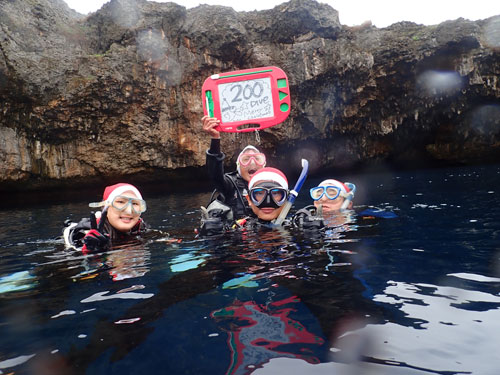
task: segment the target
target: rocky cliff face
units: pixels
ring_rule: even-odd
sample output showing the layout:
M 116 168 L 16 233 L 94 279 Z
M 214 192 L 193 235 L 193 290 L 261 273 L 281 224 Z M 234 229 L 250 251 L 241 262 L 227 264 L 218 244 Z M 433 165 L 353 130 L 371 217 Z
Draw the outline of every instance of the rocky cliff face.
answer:
M 423 160 L 469 162 L 499 160 L 500 136 L 500 17 L 474 22 L 461 19 L 430 27 L 402 22 L 380 30 L 368 24 L 353 28 L 340 25 L 337 10 L 312 0 L 292 0 L 271 10 L 239 13 L 227 7 L 203 6 L 188 10 L 173 3 L 156 3 L 143 0 L 112 0 L 96 13 L 84 17 L 72 11 L 60 0 L 7 0 L 0 3 L 0 190 L 49 188 L 124 178 L 134 181 L 180 180 L 202 170 L 209 139 L 201 130 L 202 103 L 200 99 L 201 87 L 206 77 L 219 72 L 269 65 L 280 66 L 287 74 L 291 85 L 292 113 L 285 123 L 260 132 L 261 148 L 269 155 L 273 165 L 285 168 L 302 157 L 309 158 L 313 171 L 319 168 L 350 168 L 374 161 L 407 163 Z M 243 145 L 256 142 L 254 133 L 236 134 L 225 133 L 223 137 L 223 148 L 230 164 Z

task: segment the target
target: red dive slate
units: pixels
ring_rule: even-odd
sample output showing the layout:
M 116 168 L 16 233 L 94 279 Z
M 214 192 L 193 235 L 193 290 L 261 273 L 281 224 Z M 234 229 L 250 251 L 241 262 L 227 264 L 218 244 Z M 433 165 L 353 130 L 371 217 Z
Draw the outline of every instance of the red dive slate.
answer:
M 217 130 L 227 132 L 248 132 L 267 128 L 281 123 L 289 116 L 291 104 L 288 80 L 284 71 L 277 67 L 271 66 L 234 71 L 213 75 L 205 80 L 202 89 L 202 99 L 205 115 L 215 117 L 221 121 Z

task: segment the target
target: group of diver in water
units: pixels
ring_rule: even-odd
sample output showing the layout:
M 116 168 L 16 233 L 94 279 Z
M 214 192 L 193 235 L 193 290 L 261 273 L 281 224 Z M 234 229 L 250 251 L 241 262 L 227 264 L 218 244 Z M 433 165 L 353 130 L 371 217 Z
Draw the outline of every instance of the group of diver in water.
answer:
M 287 216 L 291 194 L 297 195 L 296 191 L 290 189 L 287 178 L 283 172 L 278 169 L 266 166 L 266 156 L 253 146 L 249 145 L 242 150 L 237 159 L 237 171 L 225 173 L 223 164 L 225 156 L 220 147 L 220 133 L 216 128 L 220 122 L 215 118 L 204 116 L 202 120 L 204 131 L 211 136 L 211 144 L 206 153 L 206 166 L 215 189 L 208 206 L 201 208 L 201 225 L 196 231 L 198 235 L 209 236 L 245 228 L 286 226 L 310 229 L 320 229 L 325 227 L 324 216 L 339 214 L 343 211 L 351 209 L 356 186 L 351 183 L 343 183 L 334 179 L 326 179 L 317 186 L 310 189 L 310 195 L 314 203 L 301 209 L 289 217 Z M 92 203 L 88 206 L 103 209 L 76 223 L 69 223 L 64 230 L 64 238 L 66 245 L 82 249 L 84 253 L 106 250 L 114 243 L 137 237 L 148 231 L 148 227 L 140 216 L 146 211 L 146 203 L 138 189 L 133 185 L 126 183 L 119 183 L 105 188 L 101 202 Z

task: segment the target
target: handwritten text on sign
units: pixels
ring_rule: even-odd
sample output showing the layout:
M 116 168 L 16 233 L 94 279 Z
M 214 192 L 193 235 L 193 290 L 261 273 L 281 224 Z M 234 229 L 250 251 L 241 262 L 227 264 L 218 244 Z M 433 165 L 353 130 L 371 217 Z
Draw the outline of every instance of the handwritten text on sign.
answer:
M 221 104 L 221 112 L 222 122 L 226 123 L 239 121 L 243 121 L 261 118 L 273 117 L 274 113 L 271 86 L 271 79 L 268 77 L 258 79 L 229 83 L 219 85 L 219 93 Z

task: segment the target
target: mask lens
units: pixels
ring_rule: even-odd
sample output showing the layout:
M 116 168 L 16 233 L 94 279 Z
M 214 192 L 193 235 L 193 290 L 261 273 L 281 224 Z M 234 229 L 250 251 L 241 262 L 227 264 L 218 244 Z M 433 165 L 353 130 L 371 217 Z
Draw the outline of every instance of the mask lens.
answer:
M 138 199 L 132 199 L 131 202 L 133 211 L 137 213 L 142 213 L 146 211 L 146 203 L 144 200 Z
M 332 186 L 328 186 L 327 188 L 326 186 L 326 194 L 329 199 L 332 200 L 336 199 L 339 196 L 340 192 L 340 188 Z
M 259 165 L 264 165 L 266 160 L 264 154 L 260 153 L 246 153 L 242 155 L 241 154 L 239 161 L 244 166 L 248 165 L 251 161 L 253 159 L 256 164 Z
M 287 197 L 287 190 L 282 188 L 268 188 L 258 187 L 260 188 L 255 188 L 251 190 L 250 195 L 252 202 L 258 207 L 262 205 L 266 201 L 269 194 L 275 205 L 279 207 L 283 205 Z M 269 204 L 270 202 L 266 203 Z
M 256 189 L 251 189 L 250 196 L 252 201 L 256 206 L 260 206 L 267 196 L 267 189 L 263 188 L 254 188 Z
M 324 187 L 314 187 L 316 188 L 312 188 L 310 191 L 311 198 L 314 200 L 318 200 L 323 196 L 324 192 Z
M 254 154 L 256 164 L 260 165 L 264 165 L 266 161 L 265 155 L 261 153 L 257 153 L 259 154 Z
M 276 188 L 271 190 L 271 196 L 274 202 L 279 206 L 283 205 L 283 204 L 286 199 L 287 195 L 285 190 L 284 189 Z
M 112 202 L 112 206 L 116 209 L 120 211 L 124 210 L 127 206 L 129 201 L 128 197 L 125 197 L 119 196 L 115 198 L 114 198 Z

